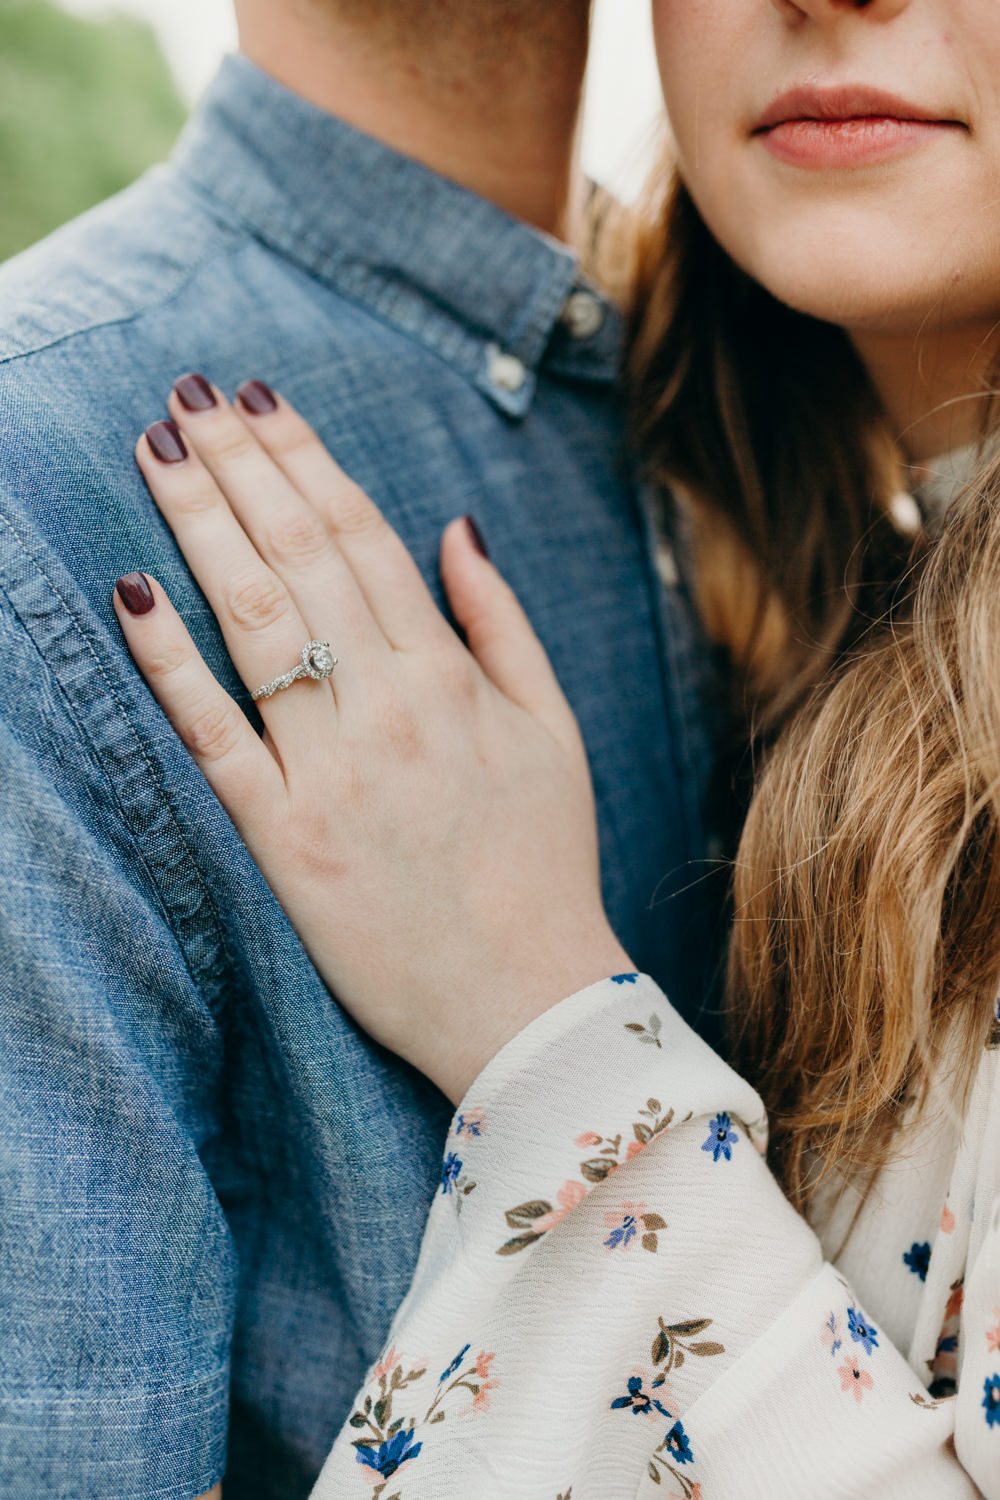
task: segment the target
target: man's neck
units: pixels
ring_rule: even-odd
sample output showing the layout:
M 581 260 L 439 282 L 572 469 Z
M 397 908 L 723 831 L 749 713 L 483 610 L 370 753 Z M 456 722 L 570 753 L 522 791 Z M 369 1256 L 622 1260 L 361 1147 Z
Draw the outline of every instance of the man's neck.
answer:
M 559 5 L 536 4 L 538 36 L 532 36 L 528 20 L 507 48 L 477 47 L 474 32 L 433 36 L 409 48 L 392 46 L 372 28 L 339 19 L 335 7 L 308 0 L 285 4 L 270 0 L 242 0 L 238 7 L 241 49 L 256 64 L 305 99 L 491 201 L 509 213 L 556 237 L 573 242 L 577 237 L 583 193 L 578 161 L 578 128 L 589 31 L 589 0 L 560 0 Z M 559 12 L 560 31 L 553 33 L 552 11 Z M 469 0 L 466 16 L 477 11 Z

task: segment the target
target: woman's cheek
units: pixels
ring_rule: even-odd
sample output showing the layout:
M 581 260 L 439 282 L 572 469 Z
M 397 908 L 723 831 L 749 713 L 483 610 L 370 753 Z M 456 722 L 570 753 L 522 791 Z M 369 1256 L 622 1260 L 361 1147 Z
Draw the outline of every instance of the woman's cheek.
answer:
M 660 80 L 672 133 L 678 149 L 686 178 L 694 187 L 694 178 L 710 167 L 717 172 L 726 165 L 722 159 L 746 148 L 751 124 L 762 104 L 750 94 L 762 85 L 751 82 L 765 76 L 766 51 L 771 27 L 765 15 L 774 15 L 768 0 L 764 0 L 658 0 L 653 0 L 653 23 Z

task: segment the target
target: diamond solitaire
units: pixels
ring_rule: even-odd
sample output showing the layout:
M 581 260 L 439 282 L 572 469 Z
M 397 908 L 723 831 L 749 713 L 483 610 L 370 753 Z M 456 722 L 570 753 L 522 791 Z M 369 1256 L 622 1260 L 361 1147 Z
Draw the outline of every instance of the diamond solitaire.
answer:
M 301 663 L 292 670 L 263 685 L 252 692 L 251 696 L 254 701 L 268 698 L 300 679 L 308 677 L 318 681 L 330 677 L 339 660 L 332 655 L 329 642 L 311 640 L 302 648 Z
M 323 679 L 329 677 L 337 663 L 337 659 L 332 654 L 329 642 L 310 641 L 303 649 L 302 656 L 303 665 L 310 676 L 317 679 Z

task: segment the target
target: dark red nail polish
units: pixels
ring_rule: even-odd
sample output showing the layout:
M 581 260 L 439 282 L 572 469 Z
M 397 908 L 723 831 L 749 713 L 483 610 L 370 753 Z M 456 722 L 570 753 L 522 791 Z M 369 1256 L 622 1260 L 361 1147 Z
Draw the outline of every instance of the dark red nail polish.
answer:
M 466 515 L 464 519 L 472 542 L 475 547 L 483 557 L 489 559 L 489 551 L 482 533 L 477 523 L 471 515 Z
M 141 572 L 132 572 L 118 579 L 116 589 L 120 599 L 127 610 L 133 615 L 142 615 L 147 613 L 154 607 L 155 599 L 147 579 Z
M 198 373 L 190 373 L 179 378 L 174 385 L 174 391 L 185 409 L 192 412 L 200 412 L 216 407 L 217 403 L 215 395 L 206 379 Z
M 272 391 L 266 384 L 259 380 L 249 380 L 240 385 L 236 393 L 238 401 L 250 414 L 260 415 L 272 412 L 277 409 L 277 401 Z
M 151 450 L 156 458 L 167 465 L 185 460 L 188 456 L 188 451 L 178 427 L 171 421 L 162 421 L 152 424 L 146 431 L 146 436 Z

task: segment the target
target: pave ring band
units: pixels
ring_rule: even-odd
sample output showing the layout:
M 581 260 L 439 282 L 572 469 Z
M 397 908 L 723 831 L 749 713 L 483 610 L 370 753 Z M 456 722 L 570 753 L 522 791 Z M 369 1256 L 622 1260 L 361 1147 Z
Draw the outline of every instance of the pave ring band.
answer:
M 316 680 L 322 680 L 330 677 L 339 660 L 332 655 L 329 642 L 310 640 L 302 649 L 300 664 L 290 671 L 277 677 L 272 681 L 254 690 L 251 695 L 254 701 L 268 698 L 277 692 L 290 686 L 293 682 L 306 677 Z

